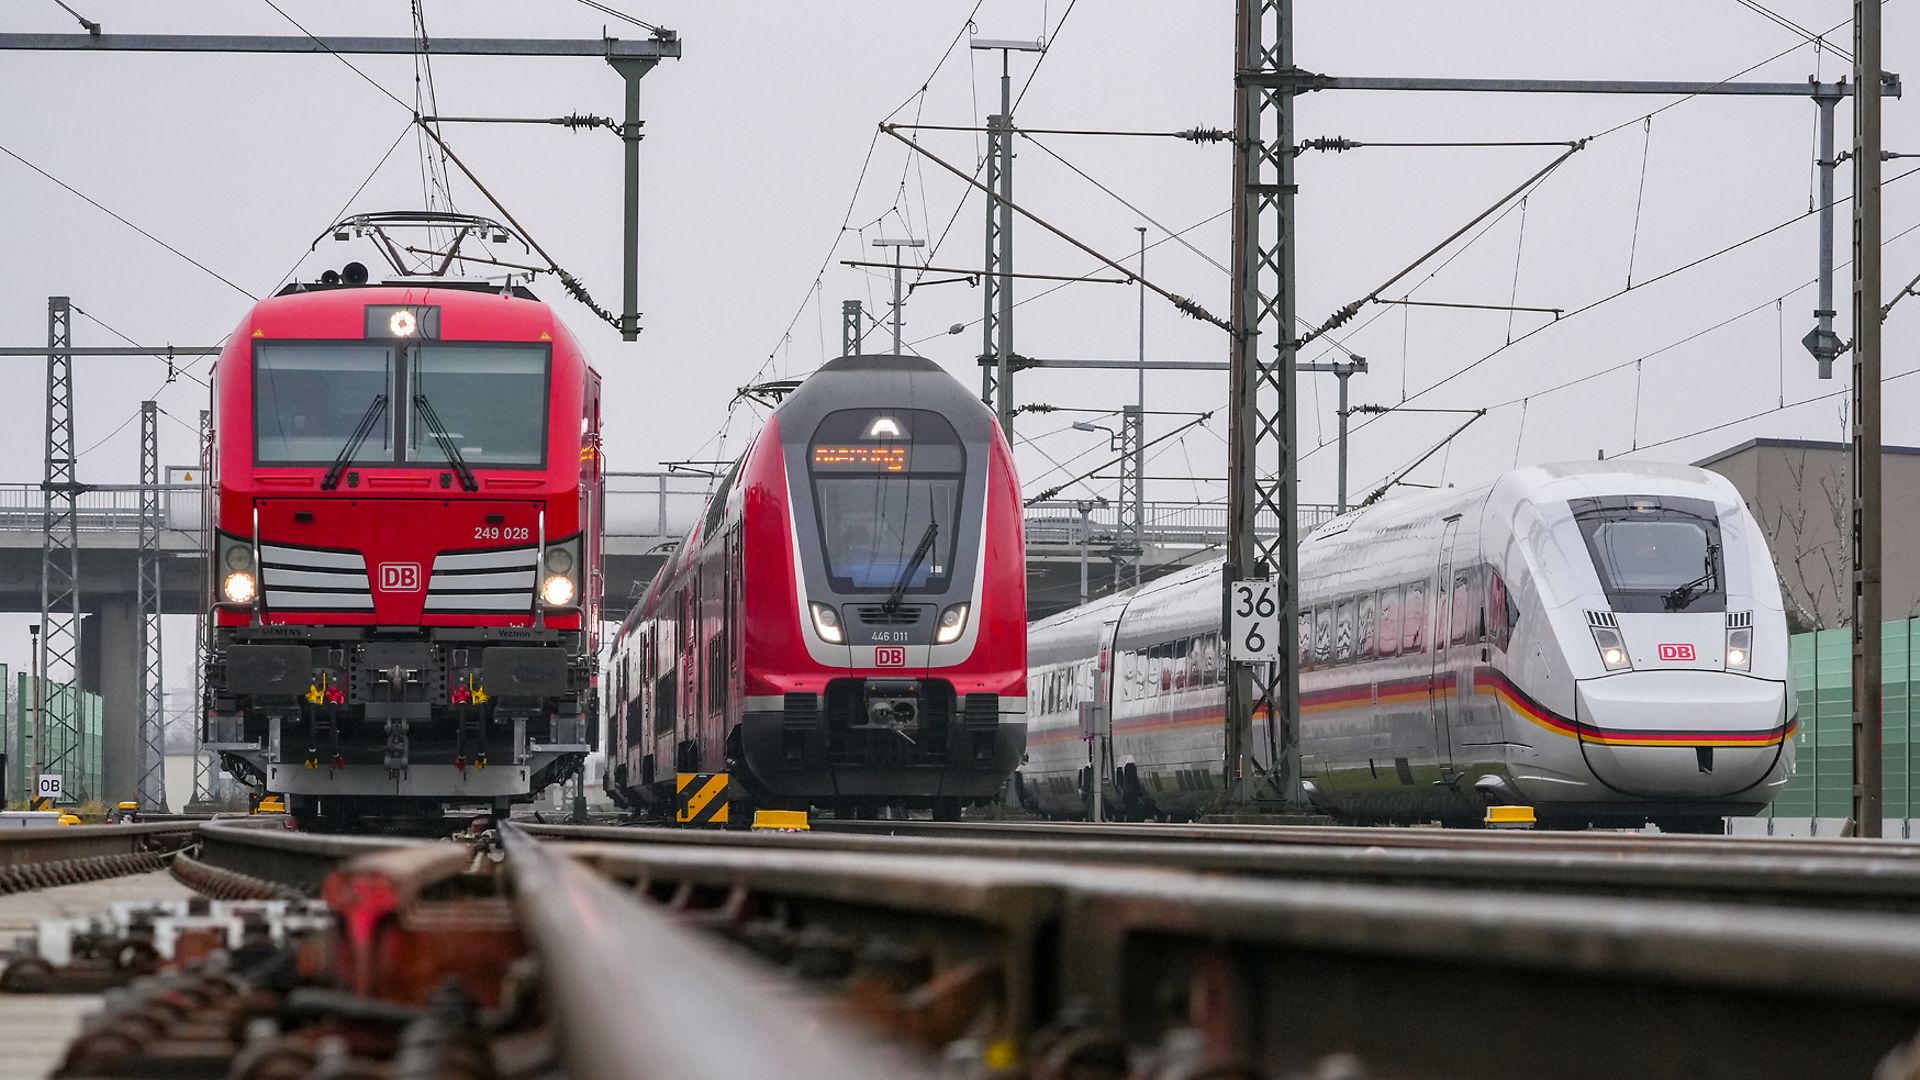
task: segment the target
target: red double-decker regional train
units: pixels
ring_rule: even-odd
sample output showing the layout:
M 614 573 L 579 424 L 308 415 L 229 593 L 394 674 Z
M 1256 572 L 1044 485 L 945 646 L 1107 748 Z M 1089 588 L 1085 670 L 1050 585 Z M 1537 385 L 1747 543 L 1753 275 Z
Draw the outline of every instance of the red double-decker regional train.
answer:
M 638 812 L 656 811 L 673 798 L 677 773 L 729 773 L 732 821 L 745 822 L 751 809 L 820 807 L 863 816 L 905 807 L 929 808 L 943 818 L 995 795 L 1024 752 L 1026 591 L 1020 493 L 1008 446 L 991 413 L 940 367 L 919 357 L 849 356 L 828 362 L 784 401 L 718 485 L 701 519 L 652 582 L 617 637 L 611 665 L 608 794 Z
M 260 790 L 283 795 L 296 818 L 340 822 L 474 805 L 496 812 L 576 773 L 597 741 L 596 657 L 601 551 L 600 379 L 553 311 L 522 288 L 448 282 L 367 285 L 365 269 L 352 263 L 344 279 L 292 286 L 249 310 L 219 358 L 214 382 L 216 537 L 210 556 L 213 593 L 205 738 L 228 770 Z

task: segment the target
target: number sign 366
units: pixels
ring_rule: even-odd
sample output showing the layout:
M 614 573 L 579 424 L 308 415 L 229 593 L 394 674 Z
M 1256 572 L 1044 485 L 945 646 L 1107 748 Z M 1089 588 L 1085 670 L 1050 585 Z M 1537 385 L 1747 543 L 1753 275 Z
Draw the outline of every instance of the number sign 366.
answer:
M 1246 579 L 1230 583 L 1228 601 L 1229 629 L 1229 658 L 1234 661 L 1253 662 L 1278 660 L 1281 645 L 1279 638 L 1279 590 L 1272 581 L 1264 579 Z

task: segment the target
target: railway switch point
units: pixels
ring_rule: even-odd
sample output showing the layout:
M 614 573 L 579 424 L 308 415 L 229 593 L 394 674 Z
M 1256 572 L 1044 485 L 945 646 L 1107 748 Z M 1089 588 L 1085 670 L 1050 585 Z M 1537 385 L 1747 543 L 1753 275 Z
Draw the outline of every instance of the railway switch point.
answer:
M 1523 805 L 1515 806 L 1491 806 L 1487 808 L 1484 823 L 1489 828 L 1524 829 L 1533 828 L 1537 822 L 1534 807 Z

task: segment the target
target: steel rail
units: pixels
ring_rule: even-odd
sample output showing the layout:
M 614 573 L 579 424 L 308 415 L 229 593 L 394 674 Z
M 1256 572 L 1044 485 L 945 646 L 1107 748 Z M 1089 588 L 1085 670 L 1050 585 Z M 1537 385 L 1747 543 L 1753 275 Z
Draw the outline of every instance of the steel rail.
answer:
M 1181 1029 L 1211 1031 L 1245 1061 L 1271 1070 L 1296 1069 L 1333 1050 L 1351 1050 L 1377 1075 L 1483 1076 L 1494 1059 L 1511 1075 L 1680 1077 L 1703 1061 L 1740 1076 L 1865 1075 L 1920 1022 L 1920 919 L 1876 913 L 1806 911 L 1651 900 L 1255 879 L 1152 868 L 1075 865 L 1022 859 L 582 842 L 567 853 L 656 897 L 687 899 L 749 943 L 786 940 L 909 941 L 937 957 L 930 986 L 963 963 L 987 963 L 1003 977 L 1002 996 L 1025 992 L 1028 1008 L 997 1001 L 989 1013 L 1024 1021 L 1003 1035 L 1024 1046 L 1044 1045 L 1048 1019 L 1075 1015 L 1079 1031 L 1101 1031 L 1136 1053 L 1154 1053 Z
M 568 1075 L 579 1080 L 620 1080 L 637 1075 L 684 1077 L 781 1077 L 787 1080 L 909 1080 L 928 1075 L 906 1057 L 862 1037 L 837 1032 L 819 1022 L 818 1012 L 768 984 L 764 975 L 711 941 L 694 935 L 665 912 L 549 849 L 510 823 L 501 829 L 520 922 L 539 956 Z
M 1514 845 L 1475 848 L 1343 846 L 1202 841 L 1167 844 L 1124 839 L 1096 839 L 1064 844 L 1037 837 L 998 838 L 885 834 L 871 831 L 817 831 L 802 835 L 771 833 L 719 833 L 647 828 L 529 825 L 528 833 L 548 839 L 748 849 L 1014 859 L 1026 862 L 1161 868 L 1245 876 L 1456 889 L 1507 889 L 1530 892 L 1697 900 L 1716 903 L 1888 911 L 1920 914 L 1920 860 L 1834 854 L 1816 855 L 1725 854 L 1649 849 L 1630 852 L 1552 848 L 1535 851 Z
M 201 846 L 199 861 L 208 866 L 290 887 L 309 895 L 316 895 L 334 870 L 355 857 L 389 852 L 418 842 L 400 838 L 317 834 L 287 831 L 281 818 L 219 819 L 198 825 L 197 833 Z
M 19 866 L 169 850 L 183 846 L 193 838 L 195 822 L 173 823 L 98 825 L 11 829 L 0 831 L 0 866 Z
M 893 833 L 918 836 L 1041 838 L 1063 842 L 1132 839 L 1164 843 L 1184 843 L 1210 841 L 1261 844 L 1277 843 L 1383 847 L 1466 848 L 1627 852 L 1645 850 L 1735 855 L 1770 854 L 1869 854 L 1879 858 L 1920 859 L 1920 842 L 1846 838 L 1736 837 L 1689 834 L 1651 834 L 1596 831 L 1472 830 L 1407 827 L 1297 826 L 1250 824 L 1187 824 L 1002 821 L 942 823 L 919 821 L 845 822 L 814 822 L 815 829 L 838 832 Z

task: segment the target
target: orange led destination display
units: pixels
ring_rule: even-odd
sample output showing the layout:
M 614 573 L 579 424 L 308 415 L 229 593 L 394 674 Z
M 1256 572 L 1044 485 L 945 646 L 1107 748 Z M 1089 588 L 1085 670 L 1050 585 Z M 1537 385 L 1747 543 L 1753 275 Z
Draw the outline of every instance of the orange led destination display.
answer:
M 818 445 L 813 448 L 813 464 L 848 471 L 905 472 L 908 459 L 908 448 L 901 445 Z

